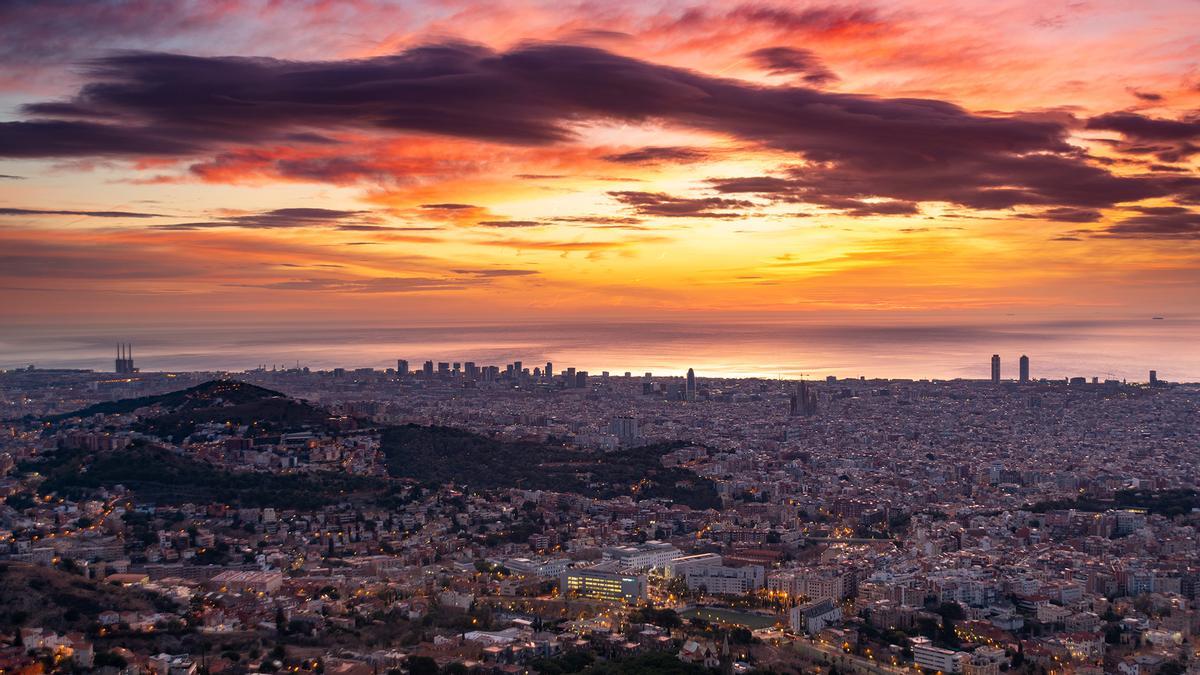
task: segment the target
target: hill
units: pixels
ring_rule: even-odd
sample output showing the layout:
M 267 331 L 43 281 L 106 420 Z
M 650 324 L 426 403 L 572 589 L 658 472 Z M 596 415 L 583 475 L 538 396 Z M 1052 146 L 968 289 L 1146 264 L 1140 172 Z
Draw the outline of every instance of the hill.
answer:
M 684 468 L 661 466 L 662 455 L 678 447 L 679 443 L 654 445 L 608 453 L 601 453 L 541 443 L 499 441 L 459 429 L 406 425 L 383 430 L 382 445 L 390 475 L 437 483 L 453 482 L 476 488 L 521 488 L 575 493 L 598 498 L 630 495 L 639 498 L 664 498 L 699 509 L 719 506 L 720 502 L 713 483 Z
M 281 474 L 228 471 L 148 443 L 139 441 L 121 450 L 98 453 L 61 449 L 43 459 L 35 468 L 48 478 L 38 487 L 41 493 L 77 498 L 95 493 L 99 489 L 121 485 L 132 491 L 140 501 L 164 504 L 199 503 L 219 503 L 247 507 L 273 507 L 283 509 L 309 509 L 354 499 L 371 499 L 385 492 L 388 487 L 388 480 L 337 473 Z
M 269 398 L 284 397 L 282 393 L 235 380 L 212 380 L 186 389 L 163 394 L 117 400 L 95 404 L 74 412 L 57 415 L 49 419 L 55 420 L 76 417 L 84 417 L 96 414 L 129 414 L 141 408 L 156 406 L 166 409 L 177 409 L 185 407 L 210 407 L 222 402 L 230 404 L 244 404 Z
M 380 430 L 389 476 L 442 484 L 451 482 L 483 489 L 513 487 L 571 492 L 602 499 L 626 495 L 641 498 L 662 498 L 699 509 L 721 505 L 713 483 L 684 468 L 662 466 L 661 457 L 680 444 L 663 444 L 603 453 L 545 443 L 504 442 L 454 428 L 407 425 Z M 388 479 L 357 477 L 338 473 L 276 474 L 224 470 L 148 441 L 139 441 L 121 450 L 93 453 L 62 448 L 27 468 L 47 476 L 40 492 L 76 497 L 122 484 L 142 500 L 166 504 L 215 502 L 245 506 L 273 506 L 283 508 L 312 508 L 349 499 L 386 499 L 393 486 Z M 215 380 L 177 392 L 98 404 L 56 419 L 62 420 L 98 414 L 137 414 L 130 429 L 177 444 L 203 424 L 214 423 L 249 427 L 249 436 L 261 436 L 302 429 L 333 431 L 345 420 L 335 420 L 325 411 L 275 391 L 233 380 Z
M 132 426 L 136 431 L 179 442 L 189 435 L 202 423 L 225 423 L 250 426 L 250 435 L 262 435 L 310 428 L 332 429 L 330 414 L 325 411 L 276 391 L 234 380 L 214 380 L 190 388 L 165 394 L 127 399 L 96 404 L 75 412 L 51 417 L 52 421 L 102 414 L 139 414 L 142 418 Z
M 52 568 L 12 562 L 0 562 L 0 633 L 10 633 L 23 626 L 40 626 L 59 631 L 82 631 L 95 622 L 97 614 L 105 610 L 128 611 L 150 611 L 172 609 L 174 605 L 163 598 L 146 592 L 87 579 L 79 575 Z

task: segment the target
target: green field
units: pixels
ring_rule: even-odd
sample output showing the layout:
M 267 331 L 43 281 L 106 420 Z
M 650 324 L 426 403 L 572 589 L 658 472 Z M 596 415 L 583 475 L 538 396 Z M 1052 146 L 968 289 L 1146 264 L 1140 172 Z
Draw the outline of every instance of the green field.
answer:
M 738 625 L 754 630 L 773 627 L 780 619 L 774 617 L 722 608 L 703 607 L 690 609 L 680 613 L 680 617 L 684 619 L 699 618 L 711 622 Z

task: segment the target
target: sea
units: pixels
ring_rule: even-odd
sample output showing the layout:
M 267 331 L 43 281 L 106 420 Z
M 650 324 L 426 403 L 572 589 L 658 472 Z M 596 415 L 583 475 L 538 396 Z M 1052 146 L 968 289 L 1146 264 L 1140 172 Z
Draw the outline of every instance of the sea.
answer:
M 135 363 L 143 371 L 241 371 L 257 368 L 388 368 L 405 358 L 415 370 L 425 360 L 502 365 L 519 360 L 529 369 L 552 361 L 558 371 L 570 366 L 593 373 L 671 375 L 694 368 L 699 377 L 823 378 L 827 376 L 920 379 L 988 378 L 992 354 L 1001 355 L 1003 377 L 1016 379 L 1019 356 L 1029 355 L 1033 378 L 1075 377 L 1145 381 L 1153 368 L 1167 381 L 1200 382 L 1200 319 L 1140 319 L 938 324 L 928 322 L 878 325 L 825 323 L 817 321 L 678 321 L 574 322 L 356 326 L 341 323 L 230 325 L 41 328 L 34 326 L 0 326 L 0 370 L 33 367 L 112 370 L 117 342 L 132 343 Z

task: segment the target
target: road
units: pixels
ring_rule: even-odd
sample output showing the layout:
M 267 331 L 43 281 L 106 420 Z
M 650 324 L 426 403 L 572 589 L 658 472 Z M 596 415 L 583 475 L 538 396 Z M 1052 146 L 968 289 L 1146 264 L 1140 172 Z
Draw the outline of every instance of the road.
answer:
M 845 653 L 839 646 L 825 643 L 811 641 L 805 638 L 797 638 L 792 642 L 792 646 L 806 657 L 817 662 L 824 662 L 828 665 L 836 665 L 839 670 L 868 675 L 890 674 L 897 675 L 912 675 L 913 671 L 905 667 L 887 665 L 879 661 L 851 654 Z

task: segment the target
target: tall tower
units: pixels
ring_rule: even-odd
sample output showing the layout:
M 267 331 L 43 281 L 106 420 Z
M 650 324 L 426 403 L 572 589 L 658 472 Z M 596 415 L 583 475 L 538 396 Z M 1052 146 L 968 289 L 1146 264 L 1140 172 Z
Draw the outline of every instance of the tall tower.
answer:
M 999 384 L 1001 377 L 1001 362 L 999 354 L 993 354 L 991 361 L 991 380 L 993 384 Z
M 137 372 L 132 356 L 132 348 L 131 344 L 125 343 L 126 344 L 119 343 L 117 346 L 117 354 L 115 362 L 115 372 L 118 374 L 132 374 Z
M 694 370 L 689 367 L 686 377 L 685 399 L 689 401 L 694 401 L 696 398 L 696 382 Z
M 790 416 L 811 416 L 815 414 L 818 406 L 817 397 L 815 390 L 809 387 L 807 381 L 801 380 L 796 388 L 792 392 L 789 397 L 789 412 Z
M 409 372 L 409 364 L 407 360 L 403 359 L 397 359 L 397 372 L 398 376 L 402 377 L 406 377 Z
M 629 415 L 618 416 L 613 417 L 610 423 L 610 433 L 617 436 L 622 445 L 630 446 L 635 444 L 639 435 L 637 418 Z
M 1030 363 L 1028 355 L 1021 355 L 1019 362 L 1019 381 L 1022 383 L 1026 383 L 1030 381 Z
M 1158 386 L 1157 370 L 1149 370 L 1149 382 L 1150 386 Z

